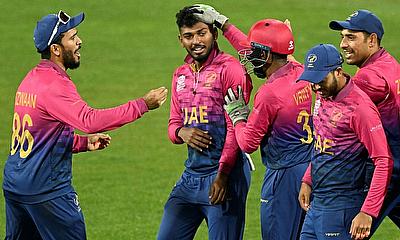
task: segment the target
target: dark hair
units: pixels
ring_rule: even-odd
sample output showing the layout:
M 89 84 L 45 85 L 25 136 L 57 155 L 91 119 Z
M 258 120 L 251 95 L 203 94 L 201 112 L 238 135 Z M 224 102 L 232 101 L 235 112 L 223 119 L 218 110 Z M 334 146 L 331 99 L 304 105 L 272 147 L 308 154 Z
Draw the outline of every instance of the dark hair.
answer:
M 176 14 L 176 23 L 179 29 L 186 26 L 187 27 L 191 27 L 198 23 L 198 22 L 202 22 L 192 13 L 196 13 L 198 11 L 192 7 L 194 6 L 187 6 L 182 9 Z M 214 28 L 212 24 L 207 24 L 212 33 Z
M 364 31 L 363 32 L 365 41 L 366 39 L 367 38 L 372 34 Z M 377 37 L 378 46 L 380 46 L 381 42 L 381 41 L 382 40 Z
M 62 46 L 61 41 L 62 37 L 63 39 L 64 33 L 61 33 L 59 37 L 58 37 L 54 40 L 52 42 L 47 48 L 42 51 L 37 50 L 41 55 L 41 59 L 50 59 L 51 55 L 50 48 L 51 44 L 58 44 Z

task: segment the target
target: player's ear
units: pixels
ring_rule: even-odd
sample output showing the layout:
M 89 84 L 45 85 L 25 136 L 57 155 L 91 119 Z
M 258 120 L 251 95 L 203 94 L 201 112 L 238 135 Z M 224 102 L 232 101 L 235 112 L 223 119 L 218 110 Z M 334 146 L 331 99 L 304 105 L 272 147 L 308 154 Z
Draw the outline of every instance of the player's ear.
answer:
M 178 37 L 178 41 L 179 41 L 181 46 L 184 48 L 185 48 L 183 44 L 183 43 L 182 39 L 183 41 L 181 34 L 177 34 L 179 35 L 176 37 Z
M 343 75 L 343 69 L 340 67 L 338 67 L 338 68 L 334 70 L 334 74 L 335 78 L 337 78 Z
M 55 55 L 55 56 L 59 57 L 61 56 L 61 52 L 62 50 L 60 45 L 58 44 L 51 44 L 50 46 L 50 50 L 51 54 Z
M 373 47 L 377 45 L 378 43 L 378 37 L 376 33 L 371 33 L 369 37 L 368 38 L 368 43 L 369 47 Z

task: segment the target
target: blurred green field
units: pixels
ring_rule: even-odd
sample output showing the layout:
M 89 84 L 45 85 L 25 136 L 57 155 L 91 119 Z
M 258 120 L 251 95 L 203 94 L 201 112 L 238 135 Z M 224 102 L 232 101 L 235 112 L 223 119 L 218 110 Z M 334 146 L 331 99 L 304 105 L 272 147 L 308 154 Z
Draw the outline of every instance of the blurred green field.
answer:
M 14 94 L 22 78 L 41 58 L 35 51 L 32 38 L 34 26 L 40 17 L 62 9 L 73 15 L 81 11 L 86 12 L 86 19 L 79 29 L 79 34 L 83 41 L 81 68 L 69 72 L 83 98 L 92 106 L 98 108 L 112 107 L 141 96 L 150 89 L 163 85 L 169 88 L 173 70 L 182 63 L 185 53 L 178 43 L 175 13 L 184 6 L 196 3 L 182 0 L 168 1 L 156 0 L 151 2 L 142 0 L 127 1 L 117 0 L 80 1 L 76 0 L 21 0 L 17 1 L 1 1 L 0 28 L 0 166 L 1 173 L 8 154 L 11 131 Z M 82 153 L 74 156 L 73 183 L 78 193 L 86 221 L 88 238 L 97 240 L 110 239 L 154 239 L 160 222 L 164 204 L 175 182 L 182 172 L 186 149 L 183 145 L 174 145 L 167 139 L 167 125 L 169 113 L 169 102 L 160 109 L 149 113 L 136 122 L 111 132 L 112 144 L 107 150 L 90 153 Z M 246 32 L 255 21 L 265 18 L 291 19 L 296 43 L 296 58 L 302 62 L 306 50 L 318 43 L 330 43 L 339 46 L 339 33 L 328 29 L 328 21 L 335 19 L 343 20 L 355 9 L 365 8 L 373 11 L 382 19 L 385 29 L 383 44 L 395 57 L 400 56 L 398 41 L 400 37 L 398 13 L 400 9 L 398 0 L 366 0 L 306 1 L 284 0 L 258 1 L 252 0 L 240 1 L 216 0 L 206 2 L 230 17 L 230 21 Z M 245 239 L 260 239 L 259 208 L 259 192 L 264 170 L 257 150 L 253 155 L 257 169 L 252 176 L 252 183 L 248 199 Z M 390 221 L 386 220 L 373 239 L 400 240 L 400 231 Z M 5 227 L 4 198 L 0 196 L 0 239 L 4 239 Z M 220 47 L 227 52 L 236 54 L 221 34 Z M 207 239 L 207 229 L 203 224 L 195 239 Z M 263 82 L 254 77 L 255 90 Z M 354 73 L 356 68 L 346 67 L 347 72 Z

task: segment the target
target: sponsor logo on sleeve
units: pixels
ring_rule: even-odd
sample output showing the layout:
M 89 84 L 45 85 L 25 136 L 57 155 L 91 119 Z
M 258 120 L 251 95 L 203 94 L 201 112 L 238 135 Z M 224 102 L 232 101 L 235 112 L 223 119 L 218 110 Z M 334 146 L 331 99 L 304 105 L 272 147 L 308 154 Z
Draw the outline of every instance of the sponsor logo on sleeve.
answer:
M 383 128 L 382 124 L 378 124 L 378 125 L 372 127 L 370 130 L 372 132 L 379 130 Z

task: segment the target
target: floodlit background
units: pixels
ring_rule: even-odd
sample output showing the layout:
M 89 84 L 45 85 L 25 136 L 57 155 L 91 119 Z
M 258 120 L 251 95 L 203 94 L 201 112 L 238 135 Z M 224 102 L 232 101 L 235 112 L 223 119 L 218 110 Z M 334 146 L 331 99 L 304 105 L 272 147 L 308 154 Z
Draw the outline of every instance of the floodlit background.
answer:
M 63 10 L 73 16 L 82 11 L 86 14 L 85 20 L 78 28 L 83 43 L 81 51 L 81 68 L 69 72 L 81 95 L 92 107 L 101 108 L 112 107 L 142 96 L 150 89 L 162 86 L 170 87 L 172 74 L 175 68 L 182 64 L 185 53 L 177 41 L 178 31 L 175 22 L 175 15 L 182 7 L 199 2 L 177 0 L 171 1 L 156 0 L 152 1 L 139 0 L 127 1 L 88 0 L 84 1 L 72 0 L 20 0 L 16 1 L 0 1 L 0 166 L 1 173 L 8 154 L 11 135 L 14 94 L 20 82 L 28 71 L 39 62 L 40 56 L 35 50 L 32 37 L 35 24 L 42 16 Z M 155 239 L 163 211 L 164 204 L 174 184 L 184 168 L 183 163 L 186 158 L 186 146 L 172 144 L 167 138 L 167 125 L 169 113 L 169 101 L 159 109 L 146 114 L 142 119 L 109 133 L 112 137 L 112 145 L 103 151 L 74 155 L 73 183 L 79 195 L 80 202 L 85 216 L 88 238 L 97 240 L 110 239 Z M 376 13 L 383 21 L 385 32 L 382 45 L 399 60 L 400 53 L 398 43 L 400 36 L 398 29 L 400 8 L 397 0 L 354 0 L 316 1 L 280 0 L 258 1 L 253 0 L 239 1 L 218 0 L 203 2 L 212 5 L 246 33 L 253 23 L 264 18 L 290 19 L 295 37 L 296 50 L 294 55 L 301 63 L 307 50 L 318 43 L 331 43 L 338 47 L 340 39 L 339 32 L 330 30 L 327 25 L 331 19 L 343 20 L 356 9 L 368 9 Z M 264 171 L 258 151 L 253 154 L 257 169 L 252 175 L 252 183 L 248 198 L 245 239 L 260 239 L 259 208 L 259 194 Z M 387 219 L 373 239 L 400 240 L 400 231 Z M 5 227 L 4 196 L 0 196 L 0 239 L 4 239 Z M 219 41 L 221 49 L 236 56 L 235 51 L 220 34 Z M 207 239 L 207 229 L 204 223 L 196 234 L 196 239 Z M 263 82 L 254 77 L 254 93 Z M 355 68 L 346 65 L 345 70 L 354 74 Z

